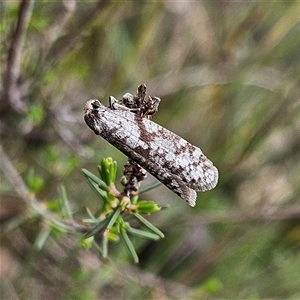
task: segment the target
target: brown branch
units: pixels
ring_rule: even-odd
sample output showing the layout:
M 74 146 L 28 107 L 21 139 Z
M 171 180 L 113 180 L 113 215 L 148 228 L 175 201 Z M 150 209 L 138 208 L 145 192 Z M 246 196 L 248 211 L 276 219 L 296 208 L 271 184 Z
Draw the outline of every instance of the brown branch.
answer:
M 4 91 L 6 98 L 7 104 L 15 110 L 20 112 L 24 112 L 26 110 L 26 106 L 22 100 L 22 96 L 18 82 L 20 75 L 21 71 L 22 49 L 23 51 L 24 40 L 31 14 L 34 1 L 32 0 L 23 0 L 20 5 L 20 9 L 17 22 L 16 28 L 14 33 L 12 37 L 12 40 L 8 55 L 7 61 L 6 72 L 4 79 Z

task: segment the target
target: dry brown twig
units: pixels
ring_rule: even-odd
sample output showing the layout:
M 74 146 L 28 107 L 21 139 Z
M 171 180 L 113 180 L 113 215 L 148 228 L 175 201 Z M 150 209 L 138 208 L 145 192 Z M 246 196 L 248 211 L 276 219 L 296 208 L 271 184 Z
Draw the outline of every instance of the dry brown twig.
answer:
M 8 55 L 7 61 L 6 72 L 4 78 L 4 94 L 6 99 L 6 103 L 16 111 L 20 112 L 24 112 L 27 108 L 25 104 L 22 100 L 22 95 L 18 81 L 20 77 L 21 72 L 21 68 L 22 54 L 25 36 L 27 31 L 28 24 L 32 11 L 34 0 L 23 0 L 21 3 L 16 28 L 12 37 L 12 40 Z

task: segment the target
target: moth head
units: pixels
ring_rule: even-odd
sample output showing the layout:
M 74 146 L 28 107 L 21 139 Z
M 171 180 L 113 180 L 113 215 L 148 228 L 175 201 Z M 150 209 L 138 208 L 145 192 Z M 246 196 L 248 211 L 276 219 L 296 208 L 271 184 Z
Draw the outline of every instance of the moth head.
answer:
M 90 99 L 92 100 L 87 101 L 84 108 L 84 113 L 87 114 L 99 109 L 100 109 L 101 105 L 102 106 L 99 100 L 95 99 Z
M 90 99 L 92 100 L 87 101 L 84 107 L 84 119 L 87 125 L 93 130 L 95 134 L 100 135 L 101 135 L 102 130 L 103 130 L 101 122 L 101 111 L 105 111 L 105 107 L 101 104 L 99 100 L 95 99 Z

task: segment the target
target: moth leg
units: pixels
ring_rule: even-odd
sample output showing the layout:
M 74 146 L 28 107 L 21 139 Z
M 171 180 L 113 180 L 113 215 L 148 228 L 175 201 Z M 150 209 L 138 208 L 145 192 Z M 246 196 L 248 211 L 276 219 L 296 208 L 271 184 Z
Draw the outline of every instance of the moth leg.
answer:
M 158 111 L 158 107 L 161 101 L 161 99 L 155 96 L 154 97 L 148 96 L 148 100 L 145 104 L 144 107 L 143 116 L 149 118 L 152 116 Z
M 109 108 L 113 110 L 121 110 L 126 111 L 135 112 L 139 111 L 139 108 L 131 108 L 124 105 L 121 101 L 122 100 L 118 100 L 112 96 L 110 96 L 109 99 Z M 120 104 L 121 103 L 123 104 Z
M 131 110 L 127 107 L 119 103 L 121 102 L 112 96 L 110 96 L 109 99 L 109 108 L 111 108 L 113 110 L 123 110 L 128 111 Z
M 134 96 L 130 93 L 126 93 L 122 96 L 122 100 L 121 100 L 123 105 L 129 108 L 133 108 L 135 107 Z

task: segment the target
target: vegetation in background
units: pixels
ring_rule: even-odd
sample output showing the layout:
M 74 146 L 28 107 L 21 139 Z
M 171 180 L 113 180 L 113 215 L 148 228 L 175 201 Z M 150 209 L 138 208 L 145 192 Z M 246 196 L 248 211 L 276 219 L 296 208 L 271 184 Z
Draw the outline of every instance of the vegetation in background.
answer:
M 0 5 L 1 60 L 0 111 L 1 220 L 0 275 L 1 299 L 227 299 L 300 298 L 300 265 L 300 88 L 300 3 L 296 1 L 237 2 L 233 1 L 157 1 L 153 2 L 67 1 L 47 2 L 24 0 L 19 2 L 2 1 Z M 133 90 L 142 82 L 146 82 L 150 94 L 163 99 L 153 120 L 183 137 L 203 150 L 219 169 L 220 177 L 218 186 L 210 192 L 198 194 L 197 206 L 193 209 L 163 186 L 146 193 L 142 197 L 170 208 L 145 218 L 164 232 L 165 238 L 159 242 L 135 238 L 131 241 L 140 261 L 139 265 L 132 265 L 126 248 L 113 243 L 109 245 L 108 260 L 104 260 L 97 250 L 90 248 L 89 240 L 81 240 L 87 224 L 79 224 L 80 220 L 87 219 L 86 206 L 90 212 L 90 219 L 100 211 L 100 204 L 87 184 L 81 168 L 95 173 L 102 157 L 110 156 L 122 166 L 127 158 L 89 130 L 83 120 L 83 106 L 88 99 L 95 97 L 106 101 L 111 94 L 118 98 L 125 92 Z M 116 183 L 122 175 L 119 169 L 116 174 Z M 141 231 L 139 222 L 131 225 Z

